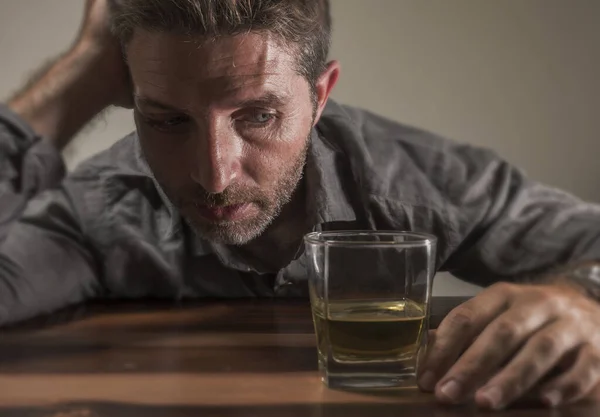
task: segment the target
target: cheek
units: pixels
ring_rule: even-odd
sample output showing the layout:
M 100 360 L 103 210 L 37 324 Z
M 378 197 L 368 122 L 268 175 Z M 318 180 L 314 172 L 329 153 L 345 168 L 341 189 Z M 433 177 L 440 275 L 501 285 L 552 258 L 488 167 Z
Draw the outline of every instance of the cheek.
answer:
M 271 184 L 275 184 L 294 167 L 297 166 L 299 158 L 303 156 L 303 152 L 307 145 L 308 138 L 310 131 L 310 127 L 295 132 L 294 138 L 289 137 L 274 139 L 270 142 L 259 147 L 253 146 L 246 146 L 244 154 L 242 169 L 255 183 L 264 188 L 269 188 Z
M 244 151 L 243 171 L 262 187 L 266 188 L 280 180 L 282 175 L 289 173 L 290 169 L 298 164 L 298 160 L 302 155 L 306 147 L 312 127 L 312 112 L 297 111 L 281 121 L 280 125 L 269 138 L 257 144 L 246 144 Z

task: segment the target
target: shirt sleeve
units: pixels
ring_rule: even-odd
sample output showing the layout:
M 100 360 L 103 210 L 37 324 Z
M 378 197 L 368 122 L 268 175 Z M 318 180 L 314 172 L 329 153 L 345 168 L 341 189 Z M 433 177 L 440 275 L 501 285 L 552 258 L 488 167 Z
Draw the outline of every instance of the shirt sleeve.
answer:
M 579 262 L 600 260 L 600 205 L 585 202 L 567 193 L 531 180 L 525 174 L 497 156 L 492 152 L 464 145 L 457 145 L 446 154 L 443 174 L 446 179 L 445 191 L 447 202 L 446 220 L 450 239 L 459 243 L 443 267 L 457 277 L 481 285 L 487 285 L 500 280 L 511 281 L 546 273 L 560 266 Z
M 99 265 L 98 258 L 91 247 L 85 228 L 83 205 L 95 203 L 86 200 L 86 184 L 74 180 L 66 179 L 60 187 L 42 193 L 30 201 L 22 217 L 14 223 L 4 242 L 0 246 L 0 326 L 29 318 L 80 302 L 98 295 L 100 288 L 98 277 Z
M 42 191 L 56 187 L 65 176 L 65 167 L 60 152 L 49 143 L 40 139 L 30 127 L 7 107 L 0 103 L 0 242 L 4 240 L 8 229 L 21 215 L 29 200 Z

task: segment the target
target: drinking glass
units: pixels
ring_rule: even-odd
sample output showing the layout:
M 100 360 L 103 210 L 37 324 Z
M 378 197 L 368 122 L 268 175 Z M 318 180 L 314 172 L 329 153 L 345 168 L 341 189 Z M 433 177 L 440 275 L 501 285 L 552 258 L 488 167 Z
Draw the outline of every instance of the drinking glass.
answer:
M 417 367 L 425 349 L 429 318 L 431 289 L 436 257 L 436 237 L 427 234 L 410 232 L 355 231 L 310 232 L 304 239 L 309 267 L 309 286 L 312 311 L 317 340 L 319 368 L 323 383 L 332 388 L 366 388 L 415 386 Z

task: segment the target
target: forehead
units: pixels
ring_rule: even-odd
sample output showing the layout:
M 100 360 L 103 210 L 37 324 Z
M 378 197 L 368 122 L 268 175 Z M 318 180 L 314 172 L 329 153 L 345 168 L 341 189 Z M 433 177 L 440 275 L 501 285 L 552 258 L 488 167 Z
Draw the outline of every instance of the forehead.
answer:
M 286 89 L 301 76 L 296 72 L 296 62 L 292 52 L 268 34 L 256 33 L 243 34 L 210 40 L 168 33 L 156 33 L 137 29 L 126 50 L 132 76 L 137 94 L 162 95 L 169 95 L 169 99 L 183 98 L 191 93 L 198 92 L 206 99 L 214 100 L 233 95 L 241 95 L 265 88 Z

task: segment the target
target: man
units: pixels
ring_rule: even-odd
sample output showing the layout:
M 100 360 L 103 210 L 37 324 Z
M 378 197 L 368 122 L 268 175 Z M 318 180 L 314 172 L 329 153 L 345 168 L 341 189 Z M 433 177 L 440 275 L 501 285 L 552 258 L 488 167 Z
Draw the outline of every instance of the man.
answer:
M 450 314 L 435 333 L 420 376 L 420 385 L 444 402 L 459 403 L 473 397 L 481 407 L 500 408 L 531 392 L 553 407 L 589 396 L 600 381 L 600 309 L 592 276 L 600 255 L 600 208 L 531 181 L 491 152 L 451 142 L 356 109 L 341 106 L 327 99 L 341 71 L 336 61 L 327 62 L 330 28 L 327 3 L 322 0 L 251 1 L 203 0 L 120 0 L 111 16 L 114 32 L 122 43 L 128 67 L 121 62 L 120 47 L 108 30 L 106 0 L 87 0 L 86 19 L 78 40 L 68 53 L 1 110 L 2 176 L 2 217 L 5 221 L 0 252 L 0 320 L 4 324 L 96 297 L 264 297 L 305 295 L 305 263 L 301 237 L 310 230 L 355 229 L 421 230 L 438 236 L 438 266 L 464 279 L 491 287 Z M 133 103 L 137 132 L 85 163 L 59 184 L 62 166 L 57 152 L 82 126 L 106 106 Z

